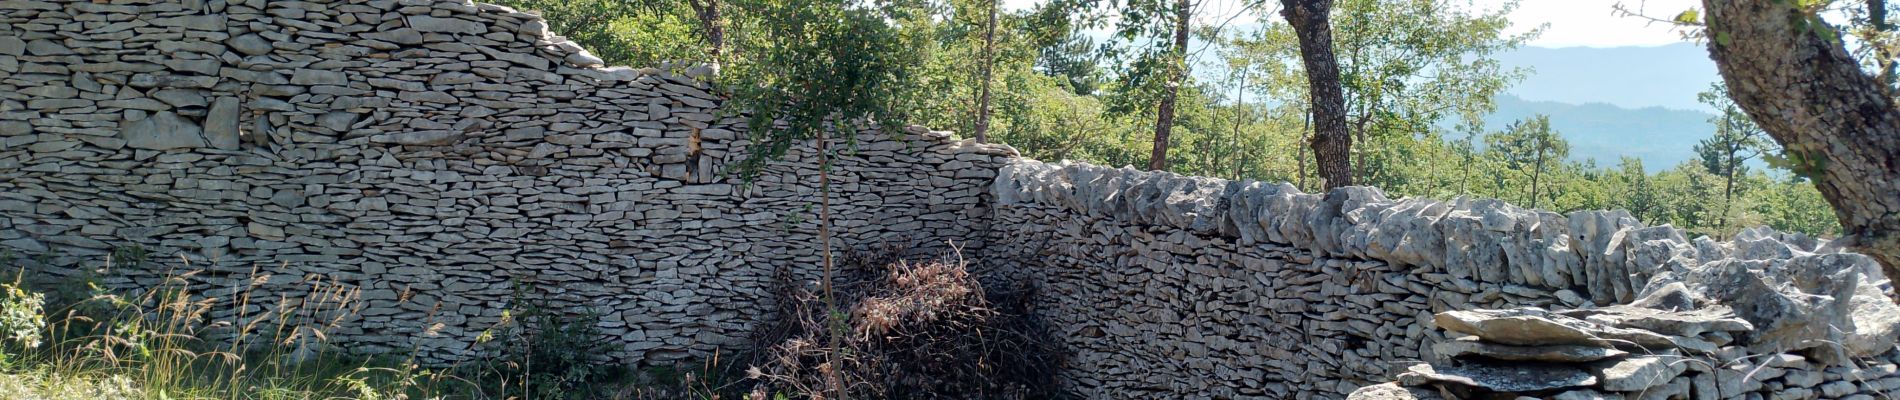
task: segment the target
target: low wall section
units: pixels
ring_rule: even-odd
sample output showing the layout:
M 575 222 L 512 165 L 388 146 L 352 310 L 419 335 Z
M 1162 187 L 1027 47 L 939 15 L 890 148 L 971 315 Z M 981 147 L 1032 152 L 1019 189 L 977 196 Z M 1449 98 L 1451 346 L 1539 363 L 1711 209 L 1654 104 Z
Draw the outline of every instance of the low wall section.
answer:
M 1036 310 L 1056 330 L 1071 357 L 1062 379 L 1079 394 L 1093 398 L 1160 397 L 1340 398 L 1364 385 L 1389 381 L 1408 366 L 1434 357 L 1430 345 L 1447 339 L 1431 323 L 1433 313 L 1478 308 L 1540 307 L 1559 310 L 1631 302 L 1654 282 L 1672 282 L 1721 271 L 1741 271 L 1735 281 L 1780 287 L 1754 294 L 1760 299 L 1719 299 L 1756 324 L 1760 338 L 1736 338 L 1730 346 L 1779 340 L 1780 347 L 1737 349 L 1731 355 L 1824 351 L 1821 342 L 1848 343 L 1846 353 L 1885 368 L 1868 374 L 1876 379 L 1891 375 L 1896 307 L 1884 297 L 1877 267 L 1867 256 L 1840 253 L 1808 238 L 1759 230 L 1745 232 L 1732 242 L 1688 238 L 1676 228 L 1645 226 L 1622 212 L 1578 212 L 1567 215 L 1519 208 L 1494 200 L 1388 199 L 1375 189 L 1352 187 L 1322 195 L 1301 193 L 1289 185 L 1243 182 L 1077 164 L 1017 160 L 1004 167 L 992 190 L 996 199 L 984 259 L 990 272 L 1041 287 Z

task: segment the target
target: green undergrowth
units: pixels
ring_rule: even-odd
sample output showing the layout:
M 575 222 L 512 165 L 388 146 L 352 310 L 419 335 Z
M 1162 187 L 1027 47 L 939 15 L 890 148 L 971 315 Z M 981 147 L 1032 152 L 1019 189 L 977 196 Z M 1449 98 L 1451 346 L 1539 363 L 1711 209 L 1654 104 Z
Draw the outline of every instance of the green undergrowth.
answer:
M 357 287 L 314 274 L 288 284 L 254 268 L 249 275 L 209 277 L 202 271 L 159 273 L 157 281 L 138 280 L 134 291 L 107 290 L 109 280 L 121 288 L 128 277 L 112 271 L 151 271 L 142 250 L 116 250 L 105 266 L 53 279 L 30 271 L 49 260 L 20 261 L 0 253 L 0 287 L 0 399 L 69 400 L 257 400 L 366 399 L 370 400 L 715 399 L 761 400 L 827 398 L 836 391 L 818 383 L 823 371 L 839 369 L 851 398 L 1046 398 L 1052 396 L 1053 353 L 1014 295 L 988 296 L 961 262 L 909 264 L 887 258 L 867 259 L 851 269 L 863 272 L 842 282 L 845 312 L 824 312 L 822 303 L 786 276 L 782 315 L 755 339 L 764 350 L 746 353 L 716 352 L 707 359 L 671 366 L 636 368 L 614 364 L 608 357 L 614 346 L 595 311 L 552 303 L 530 283 L 520 282 L 498 323 L 471 340 L 477 355 L 455 365 L 427 365 L 414 347 L 367 357 L 349 352 L 347 343 L 331 344 L 331 338 L 356 323 L 363 305 Z M 848 336 L 839 350 L 811 346 L 830 334 Z M 817 315 L 837 315 L 842 331 L 824 329 Z M 825 351 L 841 351 L 841 357 L 824 357 Z
M 254 271 L 248 287 L 207 288 L 196 272 L 174 273 L 136 293 L 108 291 L 100 281 L 110 266 L 53 282 L 29 282 L 29 265 L 44 265 L 45 260 L 25 261 L 0 253 L 0 265 L 12 269 L 0 279 L 0 398 L 45 400 L 330 399 L 664 399 L 719 398 L 704 374 L 691 367 L 639 370 L 610 365 L 599 357 L 607 350 L 595 313 L 569 313 L 525 296 L 532 286 L 524 285 L 503 320 L 479 338 L 483 356 L 452 366 L 426 366 L 413 357 L 414 349 L 375 356 L 356 355 L 328 342 L 331 334 L 351 322 L 361 306 L 356 289 L 313 276 L 297 285 L 300 293 L 263 294 L 261 287 L 270 278 Z M 120 268 L 142 267 L 142 251 L 118 251 Z

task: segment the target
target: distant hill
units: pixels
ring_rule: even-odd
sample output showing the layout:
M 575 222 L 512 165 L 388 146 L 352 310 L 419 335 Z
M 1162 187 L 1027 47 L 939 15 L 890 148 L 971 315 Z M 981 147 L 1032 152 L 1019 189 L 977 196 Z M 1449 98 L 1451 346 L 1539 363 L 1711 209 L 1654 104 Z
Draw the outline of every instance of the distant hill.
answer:
M 1537 114 L 1549 115 L 1552 128 L 1559 132 L 1572 145 L 1571 158 L 1575 160 L 1596 159 L 1599 166 L 1614 166 L 1623 155 L 1642 159 L 1647 170 L 1654 171 L 1670 168 L 1694 157 L 1693 146 L 1699 141 L 1713 135 L 1713 126 L 1707 121 L 1713 116 L 1707 113 L 1658 107 L 1626 108 L 1604 103 L 1571 104 L 1551 101 L 1533 101 L 1510 95 L 1496 97 L 1497 110 L 1485 118 L 1487 132 L 1501 130 L 1515 120 Z
M 1506 66 L 1533 68 L 1532 74 L 1510 90 L 1512 94 L 1529 101 L 1551 101 L 1574 104 L 1605 103 L 1627 108 L 1660 107 L 1689 110 L 1707 110 L 1696 101 L 1696 95 L 1721 78 L 1703 46 L 1691 43 L 1681 43 L 1664 46 L 1595 48 L 1579 47 L 1553 48 L 1528 47 L 1497 55 L 1497 59 Z
M 1697 101 L 1696 95 L 1721 78 L 1703 46 L 1689 42 L 1663 46 L 1595 48 L 1581 47 L 1552 48 L 1528 47 L 1497 55 L 1497 59 L 1506 66 L 1528 68 L 1531 74 L 1496 100 L 1498 109 L 1486 118 L 1487 130 L 1500 130 L 1514 120 L 1536 114 L 1550 115 L 1552 124 L 1572 145 L 1571 155 L 1574 160 L 1595 159 L 1600 166 L 1614 166 L 1621 155 L 1641 158 L 1650 171 L 1670 168 L 1694 157 L 1693 145 L 1713 134 L 1708 108 Z

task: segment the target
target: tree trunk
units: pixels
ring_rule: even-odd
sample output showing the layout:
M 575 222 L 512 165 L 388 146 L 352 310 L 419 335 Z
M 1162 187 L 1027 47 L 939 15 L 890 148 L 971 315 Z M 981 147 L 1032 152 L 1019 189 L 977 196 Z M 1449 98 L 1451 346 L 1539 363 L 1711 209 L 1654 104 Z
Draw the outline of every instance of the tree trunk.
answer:
M 1545 149 L 1546 143 L 1541 141 L 1538 145 L 1538 151 L 1533 173 L 1533 184 L 1531 188 L 1531 195 L 1530 208 L 1537 208 L 1540 196 L 1539 184 L 1541 179 L 1541 173 L 1543 169 Z
M 1814 184 L 1834 209 L 1843 229 L 1843 244 L 1880 262 L 1889 279 L 1900 277 L 1900 113 L 1881 82 L 1863 72 L 1859 63 L 1848 54 L 1838 35 L 1824 36 L 1813 29 L 1832 29 L 1779 0 L 1703 0 L 1708 13 L 1708 47 L 1735 102 L 1775 140 L 1797 164 L 1796 171 L 1813 179 Z M 1803 21 L 1812 21 L 1812 29 L 1796 26 Z
M 825 318 L 826 329 L 832 331 L 828 333 L 827 363 L 831 367 L 825 369 L 829 386 L 834 398 L 845 400 L 848 396 L 842 376 L 843 363 L 841 342 L 839 332 L 832 329 L 845 322 L 835 318 L 843 312 L 838 306 L 834 289 L 835 272 L 831 241 L 830 187 L 829 174 L 830 162 L 825 131 L 822 127 L 816 134 L 816 147 L 818 152 L 820 187 L 819 232 L 823 271 L 822 294 L 826 309 Z
M 1307 155 L 1309 149 L 1305 146 L 1296 146 L 1297 155 L 1298 159 L 1297 162 L 1299 170 L 1298 177 L 1298 187 L 1302 190 L 1312 190 L 1307 184 L 1308 169 L 1307 168 Z M 1312 124 L 1312 114 L 1309 112 L 1303 116 L 1303 126 L 1301 132 L 1300 143 L 1308 143 Z
M 988 18 L 984 40 L 984 53 L 982 70 L 981 94 L 979 99 L 977 121 L 974 134 L 978 143 L 987 143 L 989 126 L 990 126 L 993 71 L 995 61 L 994 48 L 994 42 L 997 8 L 996 0 L 991 0 L 987 9 Z
M 1723 124 L 1721 130 L 1726 148 L 1726 158 L 1723 172 L 1725 180 L 1723 204 L 1717 227 L 1720 232 L 1726 233 L 1728 227 L 1727 223 L 1732 202 L 1735 177 L 1738 167 L 1738 153 L 1742 150 L 1732 122 L 1733 112 L 1724 113 Z
M 1243 66 L 1240 76 L 1239 83 L 1236 87 L 1235 116 L 1234 126 L 1231 144 L 1234 150 L 1234 179 L 1241 180 L 1241 169 L 1244 164 L 1244 148 L 1241 144 L 1240 135 L 1245 114 L 1244 106 L 1245 90 L 1250 71 L 1251 64 Z
M 1474 161 L 1473 146 L 1473 140 L 1476 134 L 1475 131 L 1467 133 L 1467 137 L 1460 149 L 1462 156 L 1462 164 L 1459 187 L 1458 191 L 1459 195 L 1464 195 L 1469 193 L 1468 185 L 1471 167 Z
M 1188 73 L 1186 62 L 1191 6 L 1188 0 L 1177 0 L 1175 7 L 1175 28 L 1170 57 L 1170 66 L 1164 94 L 1158 107 L 1154 143 L 1148 170 L 1157 171 L 1165 170 L 1167 166 L 1167 153 L 1175 115 L 1175 106 L 1179 87 L 1185 80 Z
M 1326 189 L 1352 185 L 1350 162 L 1351 139 L 1347 131 L 1344 100 L 1340 83 L 1339 68 L 1334 54 L 1329 14 L 1333 0 L 1282 0 L 1283 6 L 1282 13 L 1296 31 L 1309 86 L 1312 116 L 1315 128 L 1310 144 L 1314 152 L 1319 174 Z
M 720 0 L 695 0 L 690 2 L 705 31 L 708 48 L 708 54 L 715 65 L 719 64 L 723 55 L 725 44 L 725 35 L 721 12 Z
M 1881 58 L 1880 62 L 1881 72 L 1880 79 L 1890 90 L 1900 79 L 1900 71 L 1896 71 L 1895 55 L 1887 48 L 1876 46 L 1874 53 Z M 1886 6 L 1886 0 L 1868 0 L 1867 3 L 1869 19 L 1874 30 L 1883 33 L 1891 33 L 1895 28 L 1888 18 Z

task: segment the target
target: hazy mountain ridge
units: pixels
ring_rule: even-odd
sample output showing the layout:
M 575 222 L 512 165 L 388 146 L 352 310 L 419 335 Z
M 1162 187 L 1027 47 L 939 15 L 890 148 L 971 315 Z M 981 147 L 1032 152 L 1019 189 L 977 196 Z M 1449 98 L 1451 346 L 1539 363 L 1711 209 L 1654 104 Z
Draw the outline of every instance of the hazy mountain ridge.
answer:
M 1648 171 L 1667 169 L 1695 157 L 1693 145 L 1713 134 L 1712 115 L 1695 97 L 1720 78 L 1702 45 L 1685 43 L 1662 46 L 1595 48 L 1581 47 L 1551 48 L 1529 47 L 1498 55 L 1497 59 L 1506 66 L 1527 68 L 1528 77 L 1496 100 L 1497 109 L 1485 118 L 1487 131 L 1499 131 L 1515 120 L 1537 114 L 1550 115 L 1551 124 L 1571 145 L 1572 160 L 1596 159 L 1598 166 L 1614 166 L 1622 155 L 1642 159 Z
M 1647 169 L 1652 171 L 1669 168 L 1695 157 L 1693 146 L 1699 141 L 1713 135 L 1713 126 L 1708 122 L 1712 115 L 1704 112 L 1655 107 L 1627 108 L 1605 103 L 1572 104 L 1552 101 L 1533 101 L 1510 95 L 1496 97 L 1497 110 L 1484 118 L 1487 131 L 1499 131 L 1518 119 L 1537 114 L 1548 115 L 1553 129 L 1559 132 L 1571 145 L 1571 160 L 1596 159 L 1598 166 L 1614 166 L 1622 155 L 1642 159 Z

